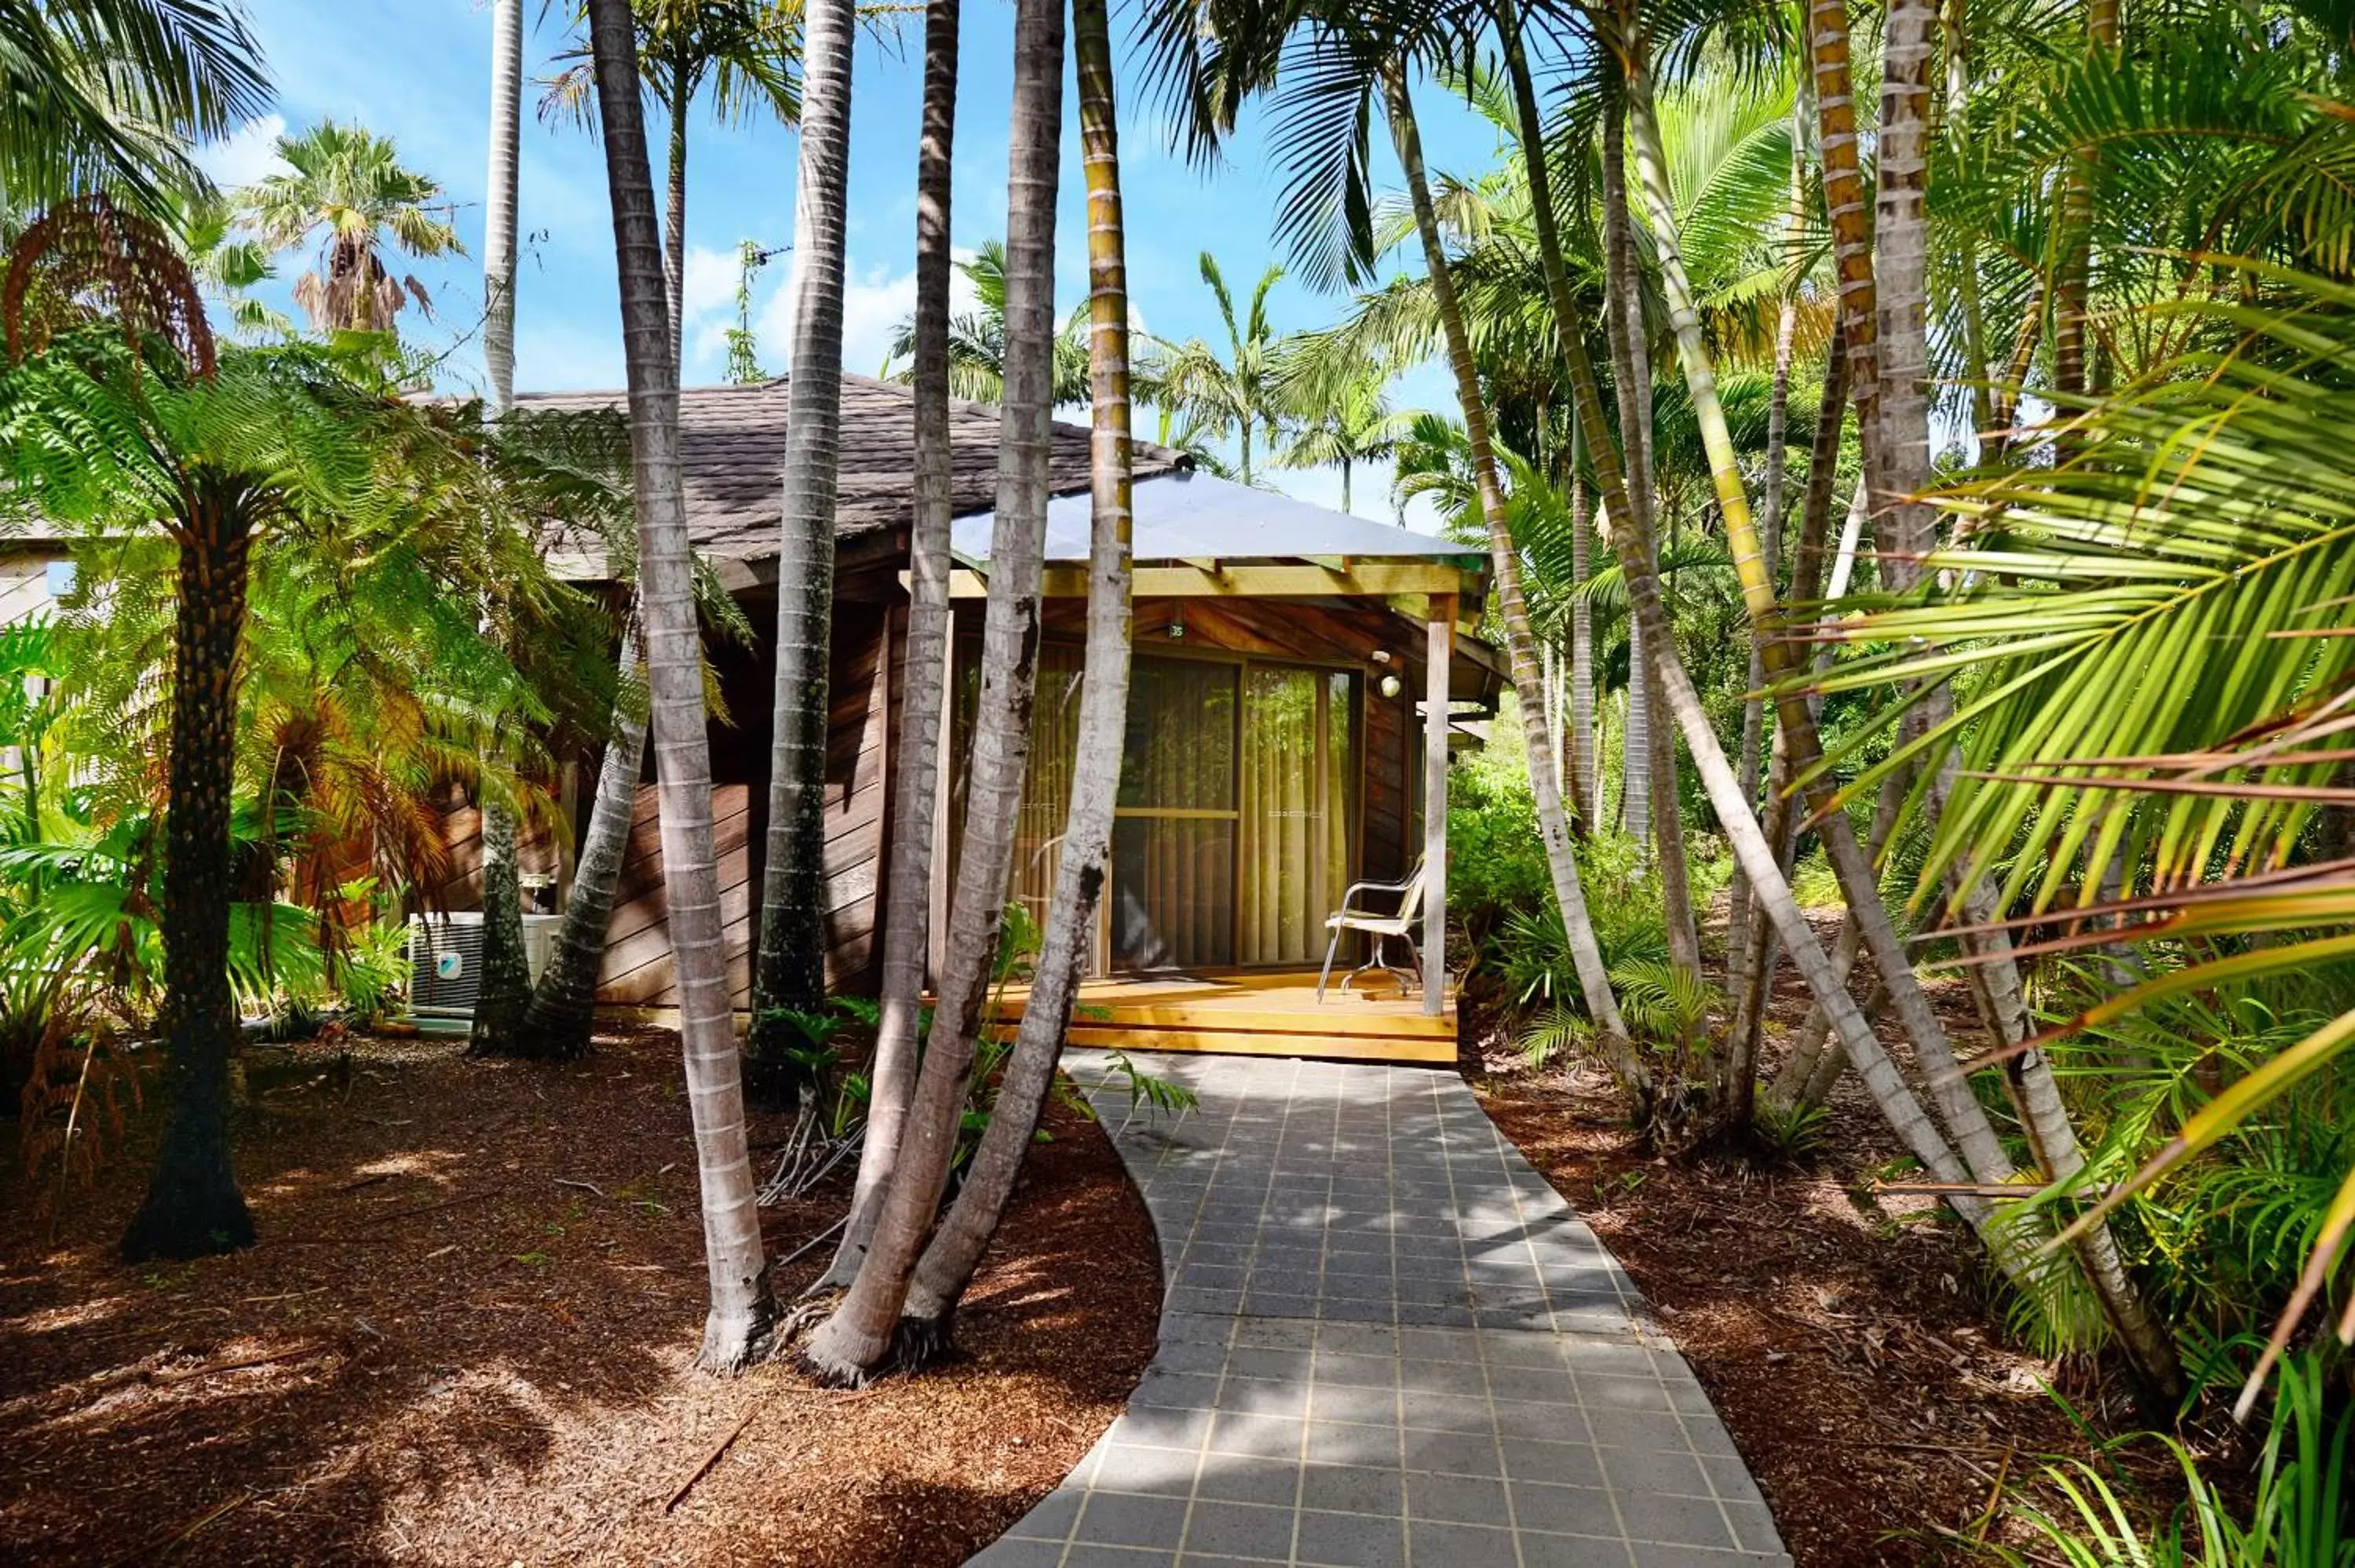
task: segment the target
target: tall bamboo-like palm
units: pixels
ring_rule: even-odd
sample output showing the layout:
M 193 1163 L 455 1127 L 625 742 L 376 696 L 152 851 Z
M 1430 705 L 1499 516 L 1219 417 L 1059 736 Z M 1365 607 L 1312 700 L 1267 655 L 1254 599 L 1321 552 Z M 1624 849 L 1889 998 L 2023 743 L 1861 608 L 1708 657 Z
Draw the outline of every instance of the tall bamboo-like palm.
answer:
M 1934 543 L 1934 520 L 1916 497 L 1930 481 L 1926 176 L 1937 38 L 1935 0 L 1892 0 L 1886 26 L 1875 241 L 1881 366 L 1883 480 L 1892 497 L 1881 523 L 1895 585 L 1907 586 L 1921 575 L 1918 561 Z M 2080 1263 L 2143 1382 L 2161 1402 L 2179 1394 L 2182 1381 L 2172 1344 L 2149 1319 L 2105 1225 L 2083 1232 L 2077 1250 Z M 2073 1180 L 2085 1161 L 2050 1065 L 2040 1052 L 2009 1057 L 2007 1074 L 2036 1163 L 2049 1180 Z M 1972 982 L 2002 1045 L 2025 1041 L 2034 1031 L 2007 935 L 1999 931 L 1966 935 L 1963 945 L 1973 955 Z M 1998 912 L 1992 894 L 1977 876 L 1957 870 L 1953 889 L 1971 927 L 1984 927 Z M 1941 810 L 1950 798 L 1956 770 L 1951 761 L 1933 771 L 1930 797 Z M 1951 700 L 1943 684 L 1933 691 L 1924 713 L 1934 725 L 1945 717 Z M 1902 1009 L 1907 1001 L 1904 989 L 1883 980 Z
M 1060 0 L 1019 0 L 1015 21 L 1014 98 L 1009 135 L 1007 368 L 979 694 L 975 720 L 965 820 L 936 1007 L 889 1193 L 868 1254 L 847 1297 L 811 1339 L 805 1353 L 824 1376 L 846 1382 L 868 1376 L 888 1356 L 913 1274 L 933 1225 L 964 1107 L 988 974 L 1002 919 L 1028 747 L 1052 420 L 1053 252 L 1066 27 Z
M 953 391 L 950 224 L 958 58 L 959 0 L 929 0 L 925 29 L 922 115 L 917 166 L 916 305 L 911 331 L 914 460 L 905 690 L 898 735 L 891 808 L 895 840 L 886 884 L 879 1012 L 867 1125 L 850 1211 L 833 1262 L 814 1289 L 848 1287 L 866 1252 L 895 1170 L 916 1074 L 921 1001 L 926 978 L 942 729 L 946 706 L 953 469 L 948 405 Z
M 801 0 L 631 0 L 640 78 L 665 116 L 667 134 L 664 249 L 665 283 L 677 356 L 685 327 L 682 313 L 688 180 L 689 128 L 695 102 L 708 91 L 711 113 L 723 124 L 738 123 L 756 113 L 768 113 L 785 124 L 794 122 L 800 111 L 794 72 L 800 45 Z M 587 47 L 576 44 L 559 56 L 538 108 L 541 119 L 566 118 L 589 130 L 595 127 L 593 70 Z
M 396 277 L 385 260 L 391 251 L 423 260 L 465 253 L 448 216 L 451 207 L 438 181 L 401 165 L 394 142 L 359 126 L 326 121 L 304 132 L 278 137 L 275 151 L 291 170 L 270 175 L 238 196 L 239 206 L 273 253 L 319 241 L 314 267 L 295 281 L 293 298 L 319 331 L 390 332 L 410 301 L 430 316 L 432 297 L 413 273 Z
M 828 667 L 834 578 L 834 532 L 840 443 L 840 385 L 855 16 L 853 0 L 810 0 L 807 14 L 792 282 L 793 321 L 778 577 L 777 632 L 767 834 L 748 1054 L 762 1097 L 790 1090 L 790 1080 L 778 1084 L 786 1049 L 800 1044 L 785 1011 L 808 1014 L 823 1008 L 826 984 L 825 800 L 829 707 Z
M 262 112 L 270 97 L 261 50 L 239 9 L 219 0 L 0 0 L 0 188 L 21 213 L 104 188 L 126 192 L 158 217 L 170 216 L 176 192 L 203 184 L 186 155 L 186 143 L 218 138 Z
M 494 0 L 489 149 L 484 242 L 485 289 L 484 355 L 492 413 L 502 418 L 513 408 L 522 58 L 522 0 Z M 503 1053 L 519 1048 L 518 1032 L 533 991 L 523 940 L 517 821 L 507 790 L 494 781 L 508 771 L 498 758 L 485 758 L 485 789 L 481 792 L 481 849 L 483 940 L 477 997 L 471 1030 L 471 1049 L 477 1053 Z
M 681 993 L 680 1031 L 696 1141 L 710 1302 L 698 1361 L 711 1370 L 733 1371 L 752 1359 L 765 1339 L 772 1312 L 747 1140 L 719 898 L 701 648 L 679 465 L 677 370 L 661 266 L 661 243 L 643 124 L 634 38 L 627 0 L 587 0 L 622 297 L 634 494 L 639 531 L 641 600 L 674 966 Z
M 997 1230 L 1051 1084 L 1102 903 L 1124 746 L 1131 653 L 1132 470 L 1128 307 L 1113 55 L 1106 0 L 1072 0 L 1071 21 L 1087 204 L 1092 381 L 1091 554 L 1083 680 L 1076 726 L 1074 770 L 1057 874 L 1034 977 L 997 1097 L 961 1190 L 919 1264 L 904 1312 L 934 1345 L 946 1341 L 950 1318 Z
M 1522 722 L 1530 778 L 1550 874 L 1585 1001 L 1598 1034 L 1622 1080 L 1637 1097 L 1639 1122 L 1649 1115 L 1650 1076 L 1628 1041 L 1585 907 L 1545 720 L 1546 706 L 1536 645 L 1521 586 L 1518 554 L 1511 536 L 1469 337 L 1455 290 L 1423 160 L 1421 142 L 1403 66 L 1394 62 L 1381 68 L 1380 84 L 1396 154 L 1405 175 L 1428 273 L 1462 407 L 1483 516 L 1489 535 L 1496 587 Z
M 1214 257 L 1206 249 L 1199 256 L 1199 273 L 1213 293 L 1228 339 L 1226 357 L 1199 337 L 1178 344 L 1159 344 L 1152 369 L 1157 400 L 1190 417 L 1204 429 L 1236 439 L 1238 445 L 1237 480 L 1252 484 L 1256 439 L 1263 432 L 1272 435 L 1281 428 L 1281 401 L 1275 384 L 1280 344 L 1266 313 L 1267 296 L 1284 274 L 1282 266 L 1270 266 L 1253 286 L 1244 316 L 1238 318 L 1232 294 Z
M 1341 482 L 1341 510 L 1352 510 L 1352 475 L 1357 465 L 1391 457 L 1408 427 L 1408 417 L 1391 408 L 1383 392 L 1384 376 L 1370 372 L 1347 382 L 1327 397 L 1318 397 L 1294 411 L 1288 438 L 1273 458 L 1275 466 L 1287 469 L 1338 468 Z

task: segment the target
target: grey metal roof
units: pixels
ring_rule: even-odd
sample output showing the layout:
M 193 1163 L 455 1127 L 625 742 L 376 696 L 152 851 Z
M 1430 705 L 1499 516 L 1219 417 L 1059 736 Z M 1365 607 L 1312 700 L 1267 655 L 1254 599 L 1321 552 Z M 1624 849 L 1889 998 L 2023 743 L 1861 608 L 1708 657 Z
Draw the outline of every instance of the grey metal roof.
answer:
M 1487 565 L 1485 553 L 1463 544 L 1380 523 L 1196 471 L 1174 469 L 1155 475 L 1140 471 L 1134 488 L 1134 559 L 1146 563 L 1211 559 L 1239 562 L 1340 556 L 1362 560 L 1458 560 L 1477 567 Z M 1085 562 L 1093 507 L 1087 493 L 1059 494 L 1049 503 L 1045 558 L 1050 562 Z M 953 546 L 958 557 L 975 566 L 987 562 L 995 513 L 981 512 L 958 517 L 953 524 Z

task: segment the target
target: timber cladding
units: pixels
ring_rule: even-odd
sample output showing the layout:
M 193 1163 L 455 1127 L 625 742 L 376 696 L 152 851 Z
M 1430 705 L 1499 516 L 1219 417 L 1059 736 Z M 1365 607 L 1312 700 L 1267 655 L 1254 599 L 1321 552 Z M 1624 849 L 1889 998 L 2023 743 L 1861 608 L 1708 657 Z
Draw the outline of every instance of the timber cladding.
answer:
M 903 673 L 903 611 L 895 607 L 837 602 L 829 675 L 830 699 L 825 852 L 828 984 L 844 991 L 871 992 L 877 961 L 889 775 L 889 747 Z M 749 1009 L 760 884 L 765 848 L 766 713 L 720 743 L 715 732 L 714 818 L 728 971 L 735 1007 Z M 599 1002 L 635 1008 L 670 1008 L 679 1003 L 672 967 L 655 787 L 642 784 L 600 977 Z M 887 647 L 891 654 L 890 682 L 877 679 Z

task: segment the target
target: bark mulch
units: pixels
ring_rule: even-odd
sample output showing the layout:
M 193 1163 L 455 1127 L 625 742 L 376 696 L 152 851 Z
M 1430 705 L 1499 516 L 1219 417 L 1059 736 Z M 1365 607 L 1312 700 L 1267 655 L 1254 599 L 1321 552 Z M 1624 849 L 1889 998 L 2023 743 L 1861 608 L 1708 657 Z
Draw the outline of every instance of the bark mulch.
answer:
M 1991 1313 L 1983 1264 L 1965 1236 L 1925 1200 L 1870 1192 L 1904 1151 L 1850 1075 L 1838 1091 L 1814 1152 L 1769 1165 L 1705 1156 L 1664 1158 L 1639 1146 L 1627 1128 L 1625 1102 L 1606 1072 L 1584 1064 L 1532 1073 L 1493 1019 L 1466 1020 L 1466 1072 L 1488 1113 L 1624 1262 L 1703 1383 L 1762 1488 L 1798 1568 L 1873 1568 L 1966 1560 L 1937 1530 L 2005 1539 L 2003 1522 L 1987 1520 L 1999 1478 L 2030 1475 L 2047 1455 L 2090 1456 L 2085 1438 L 2046 1389 L 2057 1388 L 2102 1431 L 2123 1432 L 2139 1425 L 2114 1388 L 2086 1385 L 2084 1367 L 2042 1360 L 2008 1339 Z M 1807 1001 L 1785 967 L 1774 1017 L 1794 1029 Z
M 457 1044 L 359 1040 L 252 1054 L 253 1105 L 237 1132 L 240 1173 L 263 1240 L 244 1253 L 183 1265 L 124 1266 L 111 1250 L 139 1198 L 156 1131 L 157 1093 L 91 1187 L 68 1187 L 52 1236 L 10 1147 L 0 1151 L 0 1557 L 20 1563 L 762 1563 L 922 1568 L 960 1563 L 1051 1489 L 1116 1415 L 1153 1351 L 1161 1284 L 1149 1219 L 1099 1128 L 1059 1108 L 957 1328 L 960 1358 L 936 1371 L 850 1393 L 826 1392 L 781 1361 L 730 1381 L 694 1372 L 704 1288 L 692 1146 L 674 1036 L 650 1030 L 602 1037 L 587 1061 L 561 1068 L 465 1061 Z M 841 1213 L 840 1190 L 763 1213 L 772 1254 L 797 1247 Z M 790 1124 L 755 1118 L 756 1160 L 772 1156 Z M 788 1293 L 818 1271 L 822 1245 L 783 1277 Z

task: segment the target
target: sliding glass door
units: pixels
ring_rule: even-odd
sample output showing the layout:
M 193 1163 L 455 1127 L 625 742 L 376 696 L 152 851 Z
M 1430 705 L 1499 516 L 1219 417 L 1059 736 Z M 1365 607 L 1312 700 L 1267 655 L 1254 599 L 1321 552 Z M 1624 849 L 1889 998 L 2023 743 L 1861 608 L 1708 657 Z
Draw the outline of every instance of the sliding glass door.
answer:
M 1240 665 L 1227 662 L 1139 656 L 1133 663 L 1125 744 L 1114 835 L 1110 957 L 1115 969 L 1146 970 L 1230 966 L 1234 963 L 1237 714 Z
M 1359 677 L 1347 671 L 1227 658 L 1139 655 L 1134 661 L 1113 839 L 1110 896 L 1091 969 L 1138 972 L 1315 963 L 1323 957 L 1326 916 L 1337 908 L 1357 864 Z M 1031 751 L 1012 871 L 1011 896 L 1042 924 L 1055 880 L 1074 760 L 1080 664 L 1077 649 L 1050 643 L 1041 649 Z

